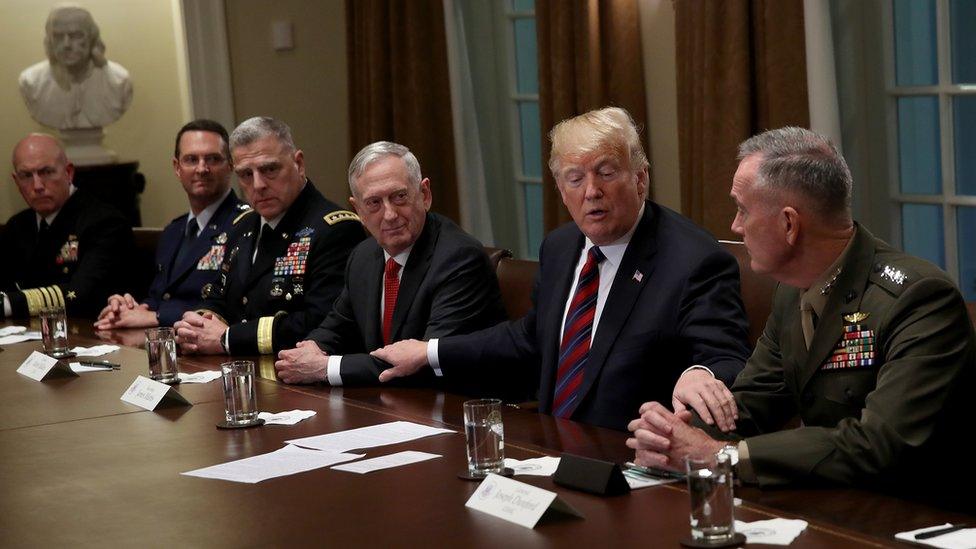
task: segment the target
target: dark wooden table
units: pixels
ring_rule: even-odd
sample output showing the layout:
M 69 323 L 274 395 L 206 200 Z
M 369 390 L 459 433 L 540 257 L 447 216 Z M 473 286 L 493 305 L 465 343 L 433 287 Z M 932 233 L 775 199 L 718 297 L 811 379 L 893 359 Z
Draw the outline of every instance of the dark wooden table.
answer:
M 121 371 L 88 373 L 76 378 L 37 382 L 14 372 L 24 358 L 41 344 L 30 342 L 8 346 L 0 355 L 0 546 L 235 546 L 451 546 L 492 547 L 607 546 L 675 547 L 688 530 L 688 497 L 682 485 L 671 485 L 638 490 L 624 496 L 601 498 L 555 486 L 548 477 L 516 477 L 522 481 L 554 491 L 585 515 L 585 519 L 544 520 L 532 531 L 463 507 L 478 484 L 456 479 L 456 473 L 466 467 L 461 410 L 462 396 L 422 389 L 287 386 L 275 381 L 270 360 L 260 362 L 263 378 L 257 382 L 259 407 L 267 411 L 314 409 L 317 415 L 294 426 L 267 426 L 243 430 L 217 430 L 214 425 L 224 415 L 220 382 L 177 386 L 195 406 L 148 412 L 118 400 L 125 388 L 148 368 L 144 351 L 130 346 L 106 357 L 122 364 Z M 853 490 L 785 490 L 768 492 L 745 488 L 736 493 L 745 500 L 735 514 L 746 522 L 776 517 L 805 518 L 811 525 L 793 544 L 797 548 L 895 545 L 894 532 L 967 518 L 901 499 Z M 440 454 L 442 458 L 361 475 L 323 468 L 252 485 L 182 476 L 181 472 L 278 450 L 285 440 L 387 422 L 405 420 L 454 429 L 457 433 L 367 450 L 368 458 L 410 449 Z M 568 452 L 623 462 L 633 456 L 623 444 L 627 434 L 588 426 L 514 408 L 505 408 L 506 456 L 521 459 Z M 218 357 L 180 357 L 180 371 L 214 370 L 222 360 Z M 105 342 L 75 324 L 70 344 L 87 346 Z M 108 336 L 131 344 L 141 339 L 136 331 Z

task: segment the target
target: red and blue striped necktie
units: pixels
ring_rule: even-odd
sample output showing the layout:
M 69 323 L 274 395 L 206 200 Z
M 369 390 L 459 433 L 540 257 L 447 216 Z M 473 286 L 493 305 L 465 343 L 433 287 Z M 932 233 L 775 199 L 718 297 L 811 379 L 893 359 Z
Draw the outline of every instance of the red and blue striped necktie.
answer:
M 573 298 L 566 317 L 560 349 L 553 408 L 553 415 L 567 419 L 577 407 L 580 396 L 579 390 L 583 380 L 585 366 L 589 353 L 599 285 L 599 265 L 606 257 L 598 247 L 594 246 L 589 250 L 587 259 L 581 271 Z

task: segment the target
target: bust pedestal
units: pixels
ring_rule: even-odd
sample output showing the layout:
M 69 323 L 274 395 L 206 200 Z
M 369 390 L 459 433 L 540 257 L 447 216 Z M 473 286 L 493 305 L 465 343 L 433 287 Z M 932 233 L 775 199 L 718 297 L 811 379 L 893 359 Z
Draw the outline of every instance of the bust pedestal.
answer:
M 134 227 L 141 226 L 141 217 L 139 207 L 139 195 L 145 190 L 145 176 L 138 171 L 139 164 L 136 160 L 129 162 L 89 165 L 76 165 L 73 183 L 78 189 L 83 189 L 118 209 L 123 215 Z

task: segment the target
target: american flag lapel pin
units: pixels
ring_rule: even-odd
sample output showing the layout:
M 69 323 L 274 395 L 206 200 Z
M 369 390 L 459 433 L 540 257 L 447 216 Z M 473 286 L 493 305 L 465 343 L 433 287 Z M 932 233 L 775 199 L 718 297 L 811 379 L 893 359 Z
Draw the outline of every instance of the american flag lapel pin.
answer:
M 638 283 L 642 282 L 643 274 L 639 270 L 635 270 L 634 275 L 633 273 L 632 279 Z

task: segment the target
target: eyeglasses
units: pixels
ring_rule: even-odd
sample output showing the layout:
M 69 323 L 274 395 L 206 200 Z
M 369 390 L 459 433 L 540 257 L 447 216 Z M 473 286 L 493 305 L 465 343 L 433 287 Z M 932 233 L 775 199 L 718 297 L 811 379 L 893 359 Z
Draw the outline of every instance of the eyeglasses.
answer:
M 207 167 L 211 168 L 223 165 L 228 160 L 220 154 L 209 154 L 201 156 L 190 154 L 181 157 L 179 161 L 181 165 L 186 168 L 193 168 L 197 166 L 201 160 L 202 160 Z

